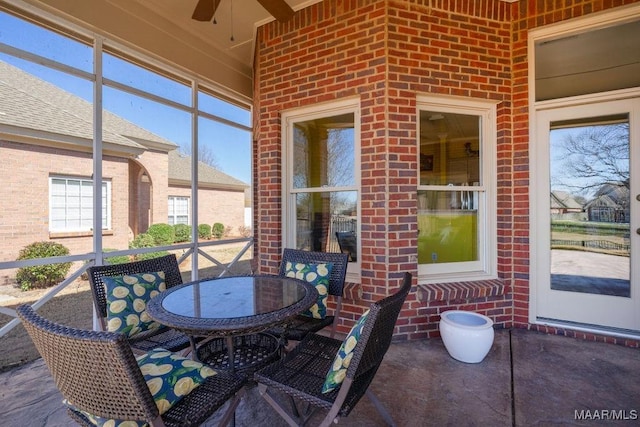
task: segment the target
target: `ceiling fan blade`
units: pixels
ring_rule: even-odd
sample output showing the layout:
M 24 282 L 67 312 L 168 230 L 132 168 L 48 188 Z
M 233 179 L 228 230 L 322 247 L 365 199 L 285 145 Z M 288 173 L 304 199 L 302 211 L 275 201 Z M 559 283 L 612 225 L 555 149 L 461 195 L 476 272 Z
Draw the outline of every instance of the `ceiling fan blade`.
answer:
M 199 21 L 210 21 L 212 20 L 219 5 L 220 0 L 199 0 L 196 6 L 192 15 L 192 19 Z
M 285 0 L 257 0 L 277 21 L 281 22 L 285 22 L 292 18 L 295 12 L 286 2 Z

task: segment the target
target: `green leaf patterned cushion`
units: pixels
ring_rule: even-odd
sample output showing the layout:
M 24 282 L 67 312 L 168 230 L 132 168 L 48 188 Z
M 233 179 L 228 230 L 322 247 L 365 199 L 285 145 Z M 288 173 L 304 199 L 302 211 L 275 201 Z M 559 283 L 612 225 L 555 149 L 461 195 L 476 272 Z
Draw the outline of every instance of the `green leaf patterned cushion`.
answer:
M 315 286 L 318 293 L 318 298 L 315 304 L 308 310 L 300 314 L 318 319 L 325 319 L 327 312 L 326 302 L 328 295 L 328 289 L 329 281 L 333 265 L 332 263 L 312 263 L 308 264 L 287 262 L 285 268 L 285 276 L 295 278 L 306 281 Z
M 216 371 L 201 363 L 184 357 L 161 348 L 157 348 L 137 358 L 138 364 L 161 415 L 167 411 L 181 399 L 201 384 L 208 377 L 216 375 Z M 148 423 L 137 421 L 127 421 L 102 418 L 81 411 L 95 426 L 114 427 L 147 427 Z M 65 401 L 66 404 L 72 407 L 69 403 Z
M 159 328 L 161 325 L 150 318 L 146 310 L 146 305 L 149 300 L 160 292 L 166 289 L 165 276 L 164 271 L 109 277 L 102 277 L 106 288 L 107 314 L 107 330 L 113 332 L 119 332 L 131 337 L 141 332 Z
M 364 312 L 345 338 L 334 359 L 332 366 L 326 376 L 326 378 L 322 388 L 322 393 L 328 393 L 338 387 L 343 382 L 346 375 L 347 368 L 349 367 L 353 354 L 353 352 L 359 339 L 367 317 L 370 311 L 368 310 Z

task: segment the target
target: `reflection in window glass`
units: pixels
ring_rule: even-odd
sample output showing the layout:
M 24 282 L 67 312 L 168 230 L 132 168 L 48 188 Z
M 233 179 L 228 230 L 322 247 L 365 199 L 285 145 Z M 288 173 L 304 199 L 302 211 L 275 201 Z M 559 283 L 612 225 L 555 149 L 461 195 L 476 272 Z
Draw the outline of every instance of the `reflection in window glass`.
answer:
M 550 238 L 551 260 L 551 289 L 565 291 L 630 297 L 631 246 L 630 241 L 631 202 L 630 181 L 630 140 L 628 115 L 607 116 L 551 123 L 550 136 Z M 606 270 L 595 266 L 606 265 Z
M 300 249 L 316 251 L 349 253 L 351 262 L 356 262 L 358 258 L 357 250 L 358 234 L 357 214 L 358 192 L 354 190 L 356 185 L 355 156 L 355 113 L 348 113 L 293 122 L 291 129 L 292 141 L 289 142 L 293 162 L 289 170 L 295 206 L 295 246 Z
M 341 252 L 336 233 L 352 232 L 357 237 L 357 191 L 338 191 L 336 192 L 312 192 L 296 194 L 296 247 L 300 249 L 325 252 Z M 352 260 L 356 260 L 357 255 L 353 253 Z
M 294 125 L 293 145 L 294 159 L 293 188 L 341 187 L 354 185 L 355 181 L 354 168 L 355 153 L 354 144 L 353 113 L 332 117 L 299 122 Z

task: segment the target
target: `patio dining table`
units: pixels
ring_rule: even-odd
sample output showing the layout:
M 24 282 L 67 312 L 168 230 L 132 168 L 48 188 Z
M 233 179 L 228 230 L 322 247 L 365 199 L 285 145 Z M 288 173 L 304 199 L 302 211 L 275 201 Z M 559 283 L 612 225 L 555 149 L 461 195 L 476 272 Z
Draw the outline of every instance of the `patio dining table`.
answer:
M 211 365 L 215 368 L 224 368 L 233 371 L 254 369 L 266 359 L 261 353 L 270 353 L 277 350 L 277 338 L 261 333 L 277 325 L 286 325 L 287 321 L 310 307 L 316 302 L 318 294 L 314 286 L 304 281 L 292 278 L 268 275 L 255 276 L 231 276 L 219 278 L 198 280 L 170 288 L 151 299 L 147 305 L 147 311 L 151 318 L 164 325 L 184 332 L 191 337 L 195 350 L 195 358 Z M 206 337 L 198 344 L 194 337 Z

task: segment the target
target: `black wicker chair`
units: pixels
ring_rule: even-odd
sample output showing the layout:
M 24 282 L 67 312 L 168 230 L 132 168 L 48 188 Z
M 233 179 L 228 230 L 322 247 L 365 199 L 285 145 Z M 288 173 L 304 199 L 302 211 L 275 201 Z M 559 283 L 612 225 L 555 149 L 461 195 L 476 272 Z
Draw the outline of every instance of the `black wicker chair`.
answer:
M 328 315 L 323 319 L 317 319 L 302 315 L 298 315 L 293 318 L 287 323 L 286 327 L 275 328 L 269 332 L 273 335 L 283 337 L 285 342 L 289 340 L 300 341 L 309 333 L 318 331 L 328 326 L 332 326 L 331 333 L 331 337 L 334 337 L 341 309 L 343 291 L 348 261 L 348 255 L 343 253 L 315 252 L 288 248 L 284 248 L 282 259 L 279 271 L 280 276 L 286 276 L 286 266 L 287 262 L 298 263 L 332 263 L 333 265 L 329 281 L 328 294 L 335 298 L 336 308 L 333 315 Z
M 199 426 L 229 400 L 233 398 L 220 423 L 227 424 L 232 418 L 244 390 L 245 378 L 222 371 L 210 377 L 175 404 L 161 416 L 130 346 L 124 335 L 119 333 L 85 330 L 67 327 L 54 323 L 40 316 L 28 305 L 21 305 L 17 310 L 18 314 L 55 380 L 56 385 L 68 403 L 79 410 L 68 407 L 68 413 L 79 425 L 93 426 L 82 411 L 105 418 L 145 421 L 152 426 Z
M 291 426 L 302 425 L 310 419 L 318 409 L 329 411 L 319 425 L 328 426 L 340 417 L 346 417 L 365 393 L 389 425 L 394 425 L 393 420 L 384 407 L 368 388 L 376 373 L 391 342 L 395 324 L 407 295 L 411 288 L 412 274 L 405 273 L 401 288 L 394 294 L 372 304 L 359 339 L 353 351 L 353 355 L 342 384 L 337 389 L 325 394 L 321 393 L 325 378 L 343 341 L 316 334 L 310 334 L 282 360 L 254 373 L 254 379 L 258 384 L 260 393 Z M 273 390 L 277 390 L 292 398 L 293 414 L 287 412 L 283 406 L 276 401 Z M 309 407 L 305 414 L 301 415 L 295 402 L 307 403 Z
M 340 251 L 349 255 L 349 260 L 353 262 L 357 262 L 357 239 L 356 235 L 354 231 L 348 231 L 344 232 L 335 232 L 336 236 L 340 250 Z
M 165 275 L 165 281 L 167 288 L 182 284 L 182 278 L 175 254 L 171 254 L 156 258 L 128 263 L 111 265 L 94 266 L 87 269 L 90 285 L 92 290 L 94 303 L 101 325 L 102 330 L 107 330 L 106 325 L 107 311 L 106 288 L 102 278 L 149 272 L 163 271 Z M 192 347 L 189 338 L 184 333 L 162 326 L 156 330 L 142 332 L 129 339 L 132 347 L 136 350 L 145 352 L 157 347 L 161 347 L 171 351 L 180 351 Z

